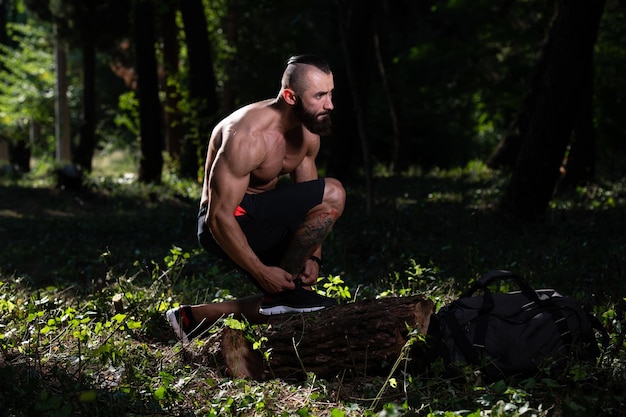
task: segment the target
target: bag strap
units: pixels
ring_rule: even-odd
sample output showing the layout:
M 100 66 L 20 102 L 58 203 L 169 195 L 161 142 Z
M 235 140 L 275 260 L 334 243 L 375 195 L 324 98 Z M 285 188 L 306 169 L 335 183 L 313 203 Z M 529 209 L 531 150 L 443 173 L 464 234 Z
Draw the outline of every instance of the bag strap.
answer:
M 561 309 L 557 306 L 553 304 L 554 308 L 546 308 L 547 312 L 551 315 L 552 319 L 556 326 L 562 341 L 565 346 L 570 345 L 573 339 L 571 330 L 565 317 Z
M 463 329 L 454 314 L 445 314 L 443 318 L 451 333 L 456 344 L 463 354 L 468 363 L 476 365 L 480 365 L 480 359 L 474 347 L 465 335 Z
M 483 290 L 483 303 L 480 308 L 480 314 L 485 314 L 493 310 L 494 306 L 493 296 L 488 286 L 499 281 L 509 280 L 514 281 L 520 290 L 530 302 L 535 302 L 540 304 L 541 302 L 537 294 L 526 282 L 516 275 L 509 271 L 503 270 L 493 270 L 482 276 L 467 290 L 461 294 L 460 298 L 465 298 L 473 296 L 478 290 Z
M 583 341 L 589 344 L 593 357 L 597 358 L 601 353 L 596 339 L 595 330 L 601 335 L 601 341 L 603 349 L 607 347 L 610 341 L 608 333 L 603 325 L 596 316 L 586 311 L 582 310 L 584 317 L 581 317 L 577 312 L 579 323 L 581 323 L 585 317 L 588 321 L 590 326 L 586 332 L 585 327 L 581 327 L 581 336 Z M 548 309 L 560 333 L 561 338 L 566 346 L 573 341 L 571 330 L 560 308 L 553 308 Z

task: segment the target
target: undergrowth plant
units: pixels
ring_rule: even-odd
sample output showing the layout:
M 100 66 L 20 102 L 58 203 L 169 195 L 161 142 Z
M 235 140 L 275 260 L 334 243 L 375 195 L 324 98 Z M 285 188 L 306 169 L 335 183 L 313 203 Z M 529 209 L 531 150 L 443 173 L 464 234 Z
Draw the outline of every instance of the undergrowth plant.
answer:
M 471 171 L 433 173 L 417 178 L 385 178 L 384 183 L 401 189 L 397 195 L 381 195 L 377 202 L 380 215 L 373 214 L 366 228 L 358 212 L 352 222 L 348 212 L 336 226 L 324 249 L 329 272 L 316 286 L 317 291 L 345 303 L 371 298 L 423 295 L 434 302 L 436 310 L 453 300 L 470 281 L 489 269 L 511 268 L 537 285 L 552 286 L 580 299 L 606 326 L 611 342 L 596 363 L 574 363 L 558 370 L 549 363 L 535 375 L 489 382 L 476 369 L 466 368 L 453 378 L 444 374 L 441 362 L 424 369 L 413 367 L 408 352 L 424 343 L 423 336 L 408 328 L 408 343 L 387 377 L 323 380 L 309 373 L 304 381 L 267 380 L 259 381 L 228 377 L 205 352 L 214 348 L 212 336 L 227 327 L 243 330 L 254 348 L 267 360 L 272 354 L 256 327 L 228 316 L 214 325 L 203 338 L 184 345 L 178 341 L 163 316 L 167 309 L 180 305 L 228 300 L 253 293 L 257 289 L 242 276 L 214 260 L 198 249 L 192 231 L 198 206 L 179 195 L 198 195 L 191 184 L 147 187 L 102 179 L 92 179 L 93 194 L 64 197 L 53 192 L 56 211 L 66 210 L 69 214 L 46 220 L 41 213 L 34 223 L 25 212 L 0 225 L 5 243 L 0 273 L 0 413 L 9 416 L 123 416 L 372 416 L 546 416 L 621 416 L 626 398 L 626 303 L 621 272 L 626 248 L 620 222 L 626 202 L 624 181 L 588 186 L 555 196 L 546 225 L 524 225 L 509 231 L 488 212 L 503 181 L 474 167 Z M 44 260 L 49 280 L 37 281 L 20 272 L 35 251 Z M 192 244 L 172 243 L 155 245 L 159 251 L 147 249 L 158 237 L 190 228 Z M 80 226 L 81 235 L 94 234 L 93 240 L 63 241 L 69 223 Z M 133 230 L 115 245 L 100 243 L 104 238 L 127 230 Z M 38 242 L 47 236 L 54 236 L 55 246 Z M 93 215 L 103 204 L 109 212 Z M 149 223 L 149 234 L 138 223 Z M 393 193 L 389 185 L 380 192 Z

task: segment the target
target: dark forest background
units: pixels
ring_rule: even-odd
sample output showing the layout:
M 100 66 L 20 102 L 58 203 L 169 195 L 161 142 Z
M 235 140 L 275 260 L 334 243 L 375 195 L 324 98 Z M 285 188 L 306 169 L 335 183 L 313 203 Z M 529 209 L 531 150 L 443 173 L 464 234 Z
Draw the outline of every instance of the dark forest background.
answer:
M 92 1 L 4 0 L 0 5 L 0 69 L 1 157 L 18 173 L 32 169 L 33 158 L 53 158 L 66 175 L 90 172 L 96 152 L 113 148 L 136 153 L 138 180 L 149 183 L 161 182 L 164 164 L 186 179 L 200 176 L 204 147 L 212 126 L 223 116 L 246 103 L 276 95 L 285 60 L 294 53 L 316 53 L 326 57 L 335 72 L 335 133 L 326 140 L 319 163 L 324 173 L 348 181 L 365 182 L 370 207 L 372 176 L 462 167 L 475 160 L 511 173 L 511 181 L 502 194 L 501 209 L 515 215 L 530 218 L 542 217 L 557 185 L 578 185 L 602 176 L 623 175 L 626 127 L 623 121 L 626 53 L 623 47 L 626 36 L 625 5 L 618 1 L 417 1 L 248 1 L 242 0 Z

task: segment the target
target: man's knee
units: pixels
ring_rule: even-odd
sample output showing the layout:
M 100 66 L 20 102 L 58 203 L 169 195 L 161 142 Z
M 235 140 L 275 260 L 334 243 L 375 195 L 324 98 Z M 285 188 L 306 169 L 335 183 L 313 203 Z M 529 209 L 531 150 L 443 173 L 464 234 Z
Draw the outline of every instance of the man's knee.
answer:
M 323 199 L 324 203 L 328 204 L 333 209 L 337 211 L 337 218 L 341 215 L 343 211 L 345 206 L 346 194 L 345 190 L 343 186 L 339 180 L 332 178 L 325 178 L 325 186 Z

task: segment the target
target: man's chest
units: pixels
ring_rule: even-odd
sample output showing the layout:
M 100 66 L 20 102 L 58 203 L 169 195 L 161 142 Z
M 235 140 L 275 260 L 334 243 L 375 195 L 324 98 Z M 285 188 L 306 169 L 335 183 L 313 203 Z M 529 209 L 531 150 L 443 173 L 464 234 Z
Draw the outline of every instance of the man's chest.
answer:
M 270 180 L 280 175 L 292 173 L 302 162 L 306 154 L 305 149 L 273 149 L 268 155 L 266 159 L 254 170 L 253 174 L 256 178 L 261 179 Z

